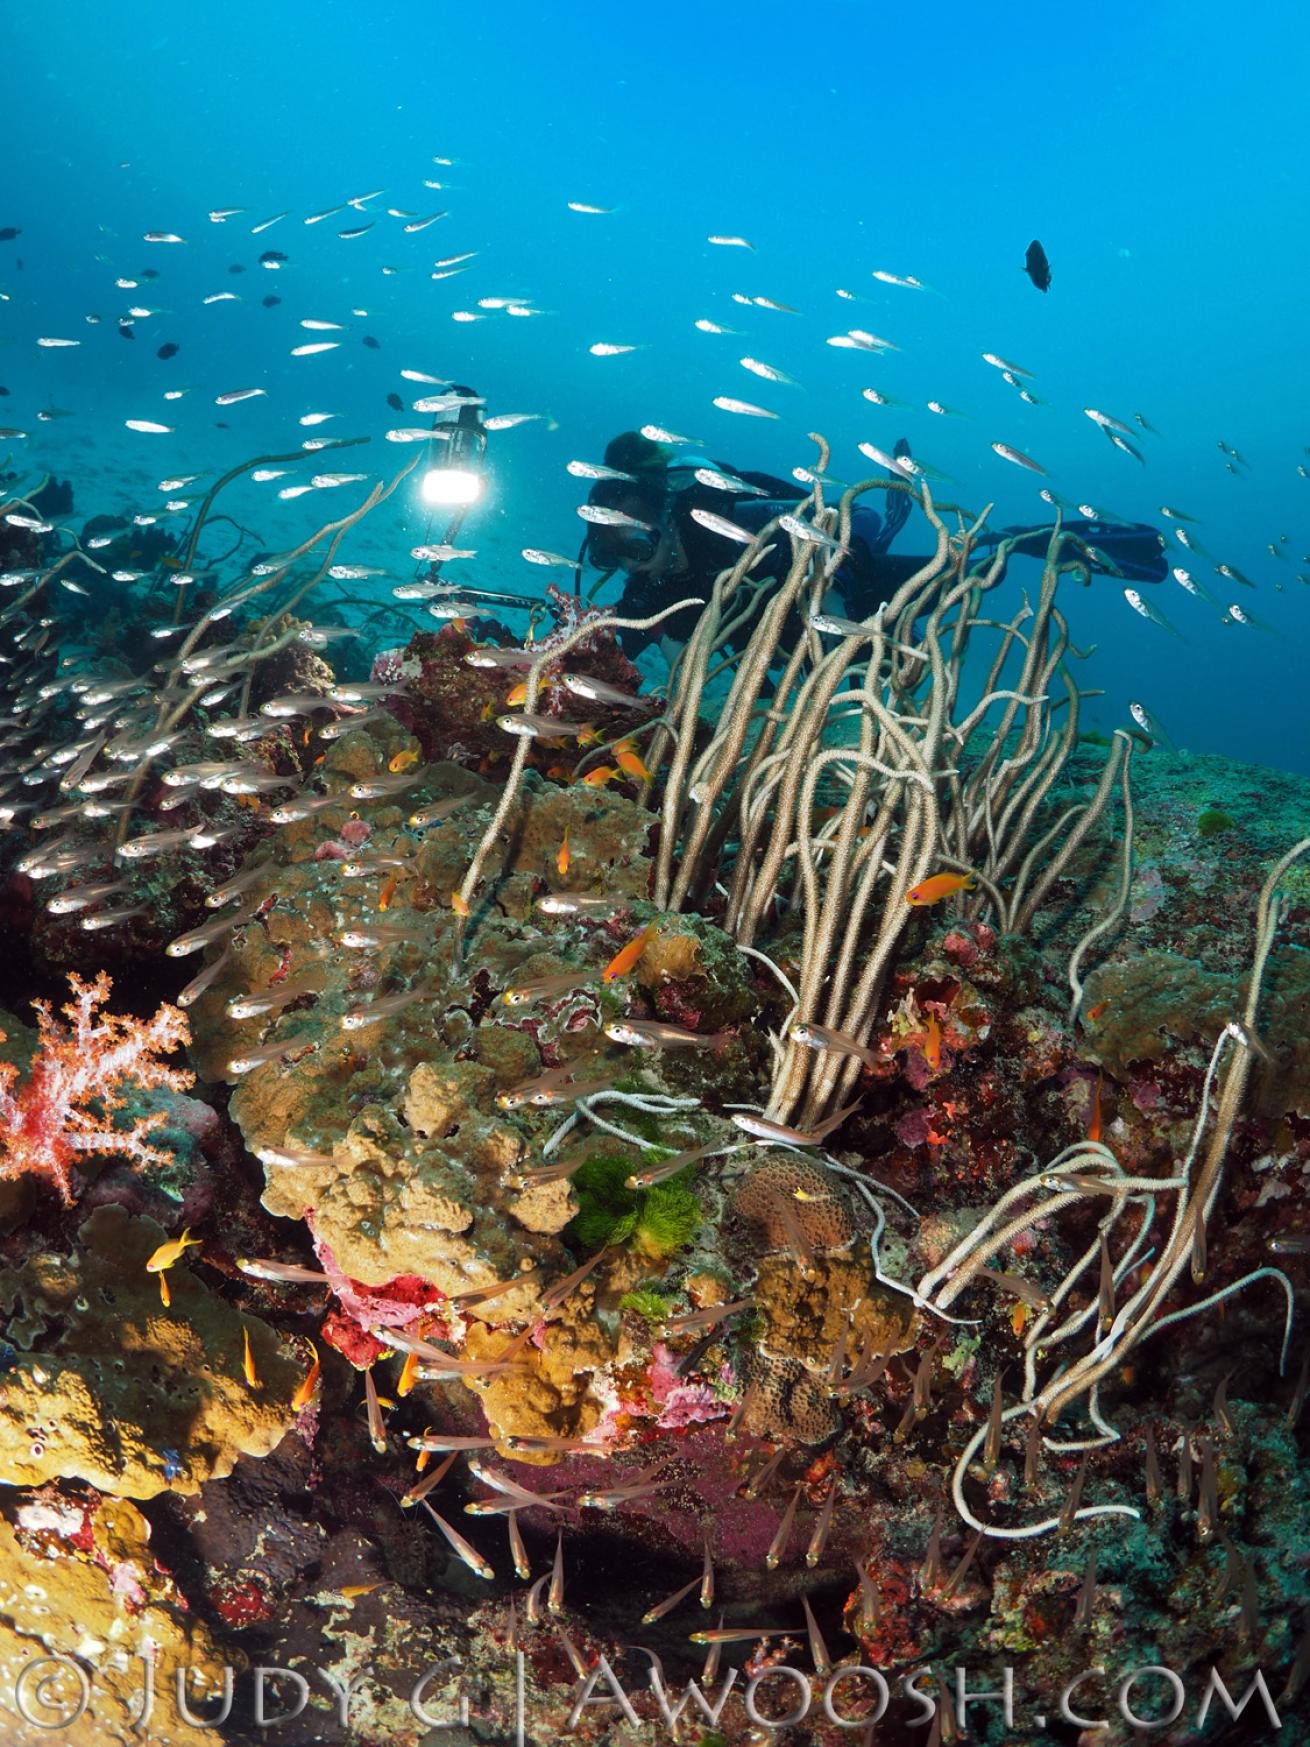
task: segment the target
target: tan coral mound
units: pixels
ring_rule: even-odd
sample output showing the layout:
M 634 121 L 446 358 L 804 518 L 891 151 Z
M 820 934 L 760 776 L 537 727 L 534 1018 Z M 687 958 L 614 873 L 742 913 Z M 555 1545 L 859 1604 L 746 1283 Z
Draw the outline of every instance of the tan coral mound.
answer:
M 191 1666 L 217 1680 L 223 1663 L 236 1661 L 230 1651 L 221 1651 L 168 1577 L 157 1566 L 149 1544 L 150 1526 L 132 1504 L 123 1500 L 83 1499 L 53 1490 L 10 1503 L 10 1518 L 0 1518 L 0 1724 L 6 1747 L 30 1747 L 59 1738 L 81 1747 L 122 1747 L 148 1740 L 156 1747 L 199 1747 L 214 1740 L 214 1731 L 190 1726 L 178 1716 L 173 1683 L 177 1669 Z M 51 1726 L 56 1718 L 72 1719 L 80 1698 L 77 1677 L 40 1660 L 53 1655 L 75 1658 L 85 1674 L 91 1697 L 85 1711 L 56 1734 Z M 154 1709 L 144 1729 L 132 1729 L 144 1709 L 146 1660 L 157 1669 Z M 219 1696 L 196 1685 L 188 1693 L 189 1705 L 200 1715 L 217 1712 Z M 23 1721 L 16 1706 L 16 1685 L 29 1663 L 32 1671 L 23 1679 L 23 1705 L 44 1727 Z M 48 1696 L 58 1708 L 43 1708 L 36 1689 L 49 1674 L 56 1677 Z
M 0 1479 L 11 1485 L 38 1485 L 54 1478 L 79 1478 L 112 1495 L 147 1500 L 168 1489 L 193 1494 L 207 1480 L 229 1476 L 240 1455 L 266 1456 L 295 1421 L 290 1402 L 301 1375 L 299 1363 L 282 1355 L 273 1331 L 260 1320 L 240 1314 L 181 1265 L 170 1270 L 171 1309 L 162 1307 L 156 1276 L 146 1273 L 146 1262 L 166 1234 L 153 1222 L 112 1206 L 98 1209 L 80 1229 L 80 1248 L 70 1257 L 37 1254 L 20 1270 L 0 1274 L 0 1302 L 8 1312 L 7 1338 L 19 1351 L 0 1395 Z M 260 1386 L 251 1388 L 243 1371 L 243 1333 L 247 1332 Z

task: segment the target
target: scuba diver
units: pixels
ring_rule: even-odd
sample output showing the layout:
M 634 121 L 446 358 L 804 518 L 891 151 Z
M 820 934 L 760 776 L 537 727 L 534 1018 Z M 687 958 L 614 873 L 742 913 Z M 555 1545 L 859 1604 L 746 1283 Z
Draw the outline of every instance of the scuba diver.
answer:
M 740 556 L 741 545 L 695 518 L 696 509 L 730 521 L 752 534 L 781 513 L 794 513 L 805 492 L 796 483 L 763 472 L 734 470 L 728 463 L 669 447 L 632 430 L 615 437 L 605 449 L 604 464 L 628 477 L 599 479 L 590 491 L 587 506 L 626 517 L 620 524 L 591 523 L 581 558 L 603 572 L 624 571 L 626 580 L 614 611 L 622 617 L 645 618 L 686 595 L 708 598 L 714 578 Z M 927 561 L 927 555 L 894 555 L 888 550 L 910 516 L 910 492 L 892 490 L 879 508 L 861 500 L 852 506 L 850 545 L 833 574 L 833 585 L 848 617 L 866 619 Z M 1063 522 L 1064 529 L 1086 543 L 1089 568 L 1136 582 L 1160 582 L 1168 575 L 1164 536 L 1148 525 L 1085 520 Z M 618 635 L 630 659 L 652 644 L 685 644 L 702 609 L 691 606 L 647 632 L 622 630 Z M 1009 538 L 1038 556 L 1050 526 L 985 534 L 976 544 L 983 551 Z M 793 560 L 790 538 L 780 538 L 751 574 L 783 580 Z M 894 455 L 909 456 L 909 444 L 900 438 Z M 718 475 L 723 483 L 705 483 L 706 472 Z

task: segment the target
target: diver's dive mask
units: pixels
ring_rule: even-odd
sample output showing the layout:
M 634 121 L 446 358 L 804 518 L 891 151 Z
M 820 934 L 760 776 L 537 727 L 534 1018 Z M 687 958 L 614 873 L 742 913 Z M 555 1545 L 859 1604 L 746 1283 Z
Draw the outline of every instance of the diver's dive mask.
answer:
M 588 497 L 588 508 L 614 511 L 630 520 L 617 525 L 591 522 L 586 542 L 586 554 L 590 563 L 601 570 L 631 569 L 649 563 L 656 553 L 665 534 L 666 493 L 652 491 L 625 481 L 603 480 L 594 485 Z
M 655 526 L 647 530 L 633 528 L 593 526 L 587 540 L 587 556 L 592 565 L 602 570 L 631 569 L 649 562 L 657 551 L 663 530 Z

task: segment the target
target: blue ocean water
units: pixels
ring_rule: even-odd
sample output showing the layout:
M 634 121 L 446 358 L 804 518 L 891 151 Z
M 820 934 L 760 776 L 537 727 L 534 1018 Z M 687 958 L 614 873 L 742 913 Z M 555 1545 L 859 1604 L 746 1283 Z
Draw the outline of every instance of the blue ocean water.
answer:
M 779 473 L 813 461 L 812 430 L 832 441 L 832 472 L 849 480 L 869 471 L 855 445 L 905 437 L 947 479 L 936 493 L 992 513 L 995 526 L 1049 518 L 1037 487 L 1170 532 L 1159 506 L 1181 508 L 1210 557 L 1174 553 L 1218 598 L 1210 607 L 1169 581 L 1150 591 L 1179 638 L 1137 616 L 1109 577 L 1065 600 L 1092 699 L 1086 723 L 1109 731 L 1140 700 L 1180 746 L 1310 770 L 1300 684 L 1310 558 L 1302 233 L 1293 228 L 1310 150 L 1297 121 L 1308 71 L 1304 22 L 1292 5 L 1106 4 L 1095 10 L 944 4 L 925 14 L 861 3 L 650 6 L 288 3 L 185 7 L 147 0 L 127 10 L 56 0 L 9 18 L 2 225 L 21 232 L 0 246 L 0 423 L 31 433 L 0 445 L 13 469 L 71 476 L 79 511 L 158 512 L 165 477 L 217 473 L 256 452 L 299 448 L 308 412 L 332 412 L 327 432 L 373 439 L 334 464 L 389 475 L 409 454 L 384 442 L 404 367 L 474 385 L 493 411 L 549 415 L 492 438 L 490 495 L 465 528 L 483 584 L 531 592 L 543 579 L 516 556 L 524 545 L 575 550 L 584 488 L 564 470 L 569 458 L 598 460 L 613 433 L 651 420 L 697 437 L 714 457 Z M 427 517 L 406 485 L 346 551 L 406 574 Z M 318 526 L 320 505 L 245 483 L 223 505 L 276 547 Z M 1144 464 L 1110 446 L 1082 408 L 1155 427 L 1137 438 Z M 1022 364 L 1042 405 L 1026 406 L 980 356 L 987 350 Z M 899 348 L 876 355 L 824 344 L 852 327 L 873 331 Z M 1053 264 L 1050 293 L 1037 292 L 1020 269 L 1035 236 Z M 725 394 L 770 407 L 774 421 L 731 415 L 710 404 Z M 743 354 L 788 372 L 800 386 L 764 382 L 740 367 Z M 997 457 L 997 440 L 1041 461 L 1048 482 Z M 465 270 L 434 281 L 433 262 L 471 251 Z M 341 342 L 333 352 L 296 358 L 291 348 L 317 337 Z M 377 189 L 376 198 L 313 225 L 306 218 Z M 441 220 L 408 235 L 388 207 Z M 525 300 L 532 317 L 479 307 L 486 298 Z M 733 293 L 791 304 L 794 315 L 734 303 Z M 1003 599 L 1036 579 L 1032 564 L 1015 564 Z M 214 397 L 252 386 L 266 394 L 223 409 Z M 923 281 L 924 291 L 879 283 L 875 270 Z M 1241 569 L 1254 591 L 1213 574 L 1218 561 Z M 125 419 L 170 424 L 166 434 L 128 432 Z M 345 323 L 342 333 L 302 330 L 303 319 Z M 709 235 L 743 236 L 754 248 L 710 245 Z M 871 406 L 865 386 L 912 404 Z M 1260 624 L 1223 622 L 1232 600 Z M 40 336 L 79 339 L 78 347 L 38 348 Z M 596 341 L 638 349 L 595 358 Z M 706 335 L 697 317 L 740 331 Z

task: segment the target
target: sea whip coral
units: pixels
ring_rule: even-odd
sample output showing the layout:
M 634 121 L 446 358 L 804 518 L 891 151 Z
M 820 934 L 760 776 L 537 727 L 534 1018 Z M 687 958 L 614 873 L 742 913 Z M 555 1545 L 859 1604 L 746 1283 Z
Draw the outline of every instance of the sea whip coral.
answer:
M 124 1106 L 124 1089 L 163 1087 L 184 1091 L 194 1079 L 188 1070 L 169 1067 L 156 1058 L 190 1041 L 187 1017 L 175 1007 L 163 1004 L 150 1021 L 98 1013 L 110 995 L 111 979 L 103 971 L 89 984 L 70 974 L 74 998 L 63 1007 L 67 1029 L 53 1016 L 48 1001 L 34 1001 L 40 1042 L 26 1083 L 17 1088 L 18 1068 L 0 1063 L 0 1179 L 31 1173 L 45 1176 L 56 1185 L 66 1206 L 72 1202 L 71 1169 L 80 1154 L 120 1154 L 142 1165 L 167 1163 L 170 1155 L 151 1145 L 146 1137 L 166 1120 L 163 1111 L 151 1113 L 122 1128 L 114 1127 L 113 1115 Z

